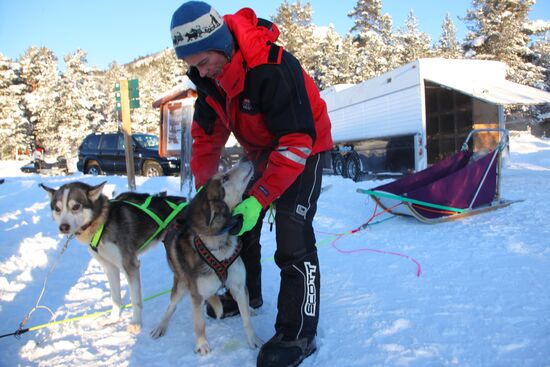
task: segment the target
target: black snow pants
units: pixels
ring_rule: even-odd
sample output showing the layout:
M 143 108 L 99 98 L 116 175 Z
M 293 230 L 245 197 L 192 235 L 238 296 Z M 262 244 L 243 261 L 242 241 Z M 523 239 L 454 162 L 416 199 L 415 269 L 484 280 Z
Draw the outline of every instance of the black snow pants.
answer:
M 317 201 L 320 195 L 322 179 L 322 166 L 321 153 L 307 158 L 304 171 L 298 176 L 296 180 L 274 203 L 276 211 L 275 218 L 277 248 L 275 254 L 275 261 L 280 270 L 280 285 L 278 297 L 278 311 L 275 326 L 276 333 L 284 335 L 285 339 L 311 338 L 315 335 L 319 318 L 320 284 L 320 272 L 316 246 L 316 242 L 312 222 L 317 209 Z M 247 271 L 247 285 L 250 301 L 261 296 L 261 289 L 260 236 L 262 225 L 262 218 L 266 215 L 264 211 L 254 229 L 242 235 L 243 247 L 241 255 Z

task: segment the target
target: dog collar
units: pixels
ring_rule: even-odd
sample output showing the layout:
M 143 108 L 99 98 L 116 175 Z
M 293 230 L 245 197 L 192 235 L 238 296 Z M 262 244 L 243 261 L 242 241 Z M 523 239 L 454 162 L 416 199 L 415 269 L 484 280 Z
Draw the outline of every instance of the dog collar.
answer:
M 194 246 L 196 250 L 200 256 L 214 271 L 224 286 L 227 279 L 228 273 L 228 269 L 237 258 L 240 254 L 242 248 L 242 244 L 239 240 L 235 249 L 232 255 L 228 258 L 220 261 L 215 257 L 200 238 L 198 235 L 195 235 L 193 241 Z

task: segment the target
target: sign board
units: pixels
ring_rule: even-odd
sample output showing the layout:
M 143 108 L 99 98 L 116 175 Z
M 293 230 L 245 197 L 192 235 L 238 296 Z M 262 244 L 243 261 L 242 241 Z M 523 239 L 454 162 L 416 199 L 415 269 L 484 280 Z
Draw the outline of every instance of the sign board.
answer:
M 190 136 L 191 127 L 193 116 L 195 98 L 186 98 L 169 102 L 163 105 L 161 129 L 160 144 L 159 150 L 161 156 L 169 156 L 180 157 L 183 137 Z
M 193 118 L 195 97 L 191 97 L 168 102 L 162 105 L 161 117 L 162 116 L 159 152 L 160 156 L 174 156 L 180 158 L 180 190 L 183 190 L 184 181 L 189 181 L 189 192 L 188 197 L 190 197 L 192 189 L 192 176 L 190 166 L 192 144 L 191 129 Z
M 139 83 L 138 79 L 132 79 L 127 81 L 127 88 L 129 101 L 129 105 L 130 109 L 138 108 L 140 107 L 139 92 Z M 121 91 L 120 82 L 116 82 L 114 87 L 115 97 L 115 109 L 120 112 L 122 108 L 121 105 Z

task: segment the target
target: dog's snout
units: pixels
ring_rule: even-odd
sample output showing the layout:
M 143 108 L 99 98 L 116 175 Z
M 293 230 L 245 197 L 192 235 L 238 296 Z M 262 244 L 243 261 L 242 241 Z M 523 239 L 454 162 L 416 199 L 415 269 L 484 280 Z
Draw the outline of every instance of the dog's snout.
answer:
M 59 229 L 61 233 L 68 233 L 70 230 L 70 225 L 66 223 L 62 223 L 61 225 L 60 223 Z

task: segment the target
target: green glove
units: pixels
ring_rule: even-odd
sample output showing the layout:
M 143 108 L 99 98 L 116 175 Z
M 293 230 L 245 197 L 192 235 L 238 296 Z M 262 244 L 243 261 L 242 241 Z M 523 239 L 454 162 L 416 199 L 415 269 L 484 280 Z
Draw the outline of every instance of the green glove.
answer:
M 234 209 L 232 213 L 233 217 L 236 218 L 237 222 L 234 227 L 229 232 L 234 235 L 240 236 L 244 233 L 251 230 L 255 226 L 257 222 L 262 209 L 262 206 L 254 196 L 250 196 L 237 205 Z

